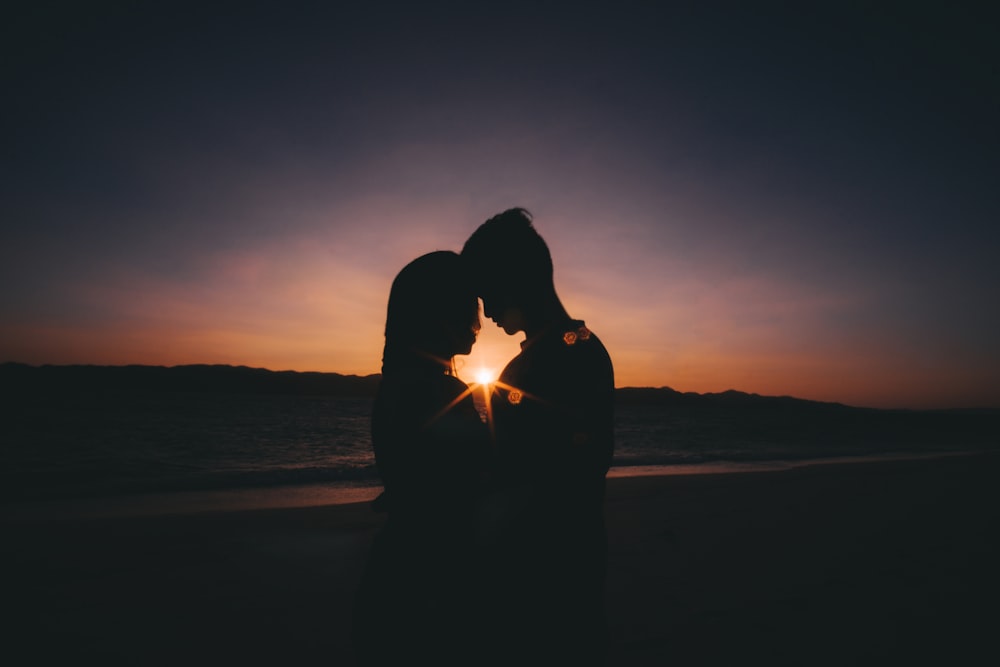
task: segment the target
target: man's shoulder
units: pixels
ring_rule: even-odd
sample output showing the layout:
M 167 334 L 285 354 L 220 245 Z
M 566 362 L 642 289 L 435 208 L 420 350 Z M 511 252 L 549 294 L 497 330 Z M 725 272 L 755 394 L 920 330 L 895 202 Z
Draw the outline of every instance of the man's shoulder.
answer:
M 605 386 L 613 386 L 613 368 L 610 356 L 602 341 L 581 321 L 573 321 L 567 326 L 550 331 L 540 343 L 524 353 L 528 358 L 521 360 L 519 376 L 539 388 L 558 388 L 560 392 L 573 393 L 580 391 L 593 391 Z
M 598 335 L 594 332 L 581 321 L 575 321 L 556 337 L 552 347 L 558 351 L 558 356 L 574 366 L 582 364 L 586 366 L 599 365 L 611 366 L 611 359 L 606 347 Z

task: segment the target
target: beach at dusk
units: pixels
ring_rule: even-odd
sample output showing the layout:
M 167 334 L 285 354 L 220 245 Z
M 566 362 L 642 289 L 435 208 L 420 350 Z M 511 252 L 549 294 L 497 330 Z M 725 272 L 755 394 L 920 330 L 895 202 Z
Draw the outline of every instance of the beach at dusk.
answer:
M 606 509 L 610 544 L 607 607 L 612 638 L 609 665 L 780 665 L 991 664 L 998 655 L 991 638 L 997 616 L 1000 492 L 995 480 L 1000 467 L 994 454 L 866 463 L 815 465 L 773 472 L 621 477 L 610 479 Z M 115 664 L 303 664 L 354 665 L 349 635 L 353 597 L 371 540 L 382 519 L 365 501 L 347 504 L 76 519 L 4 520 L 1 553 L 9 579 L 6 598 L 12 616 L 5 653 L 19 664 L 62 664 L 70 659 Z
M 1000 12 L 985 3 L 852 3 L 450 2 L 56 2 L 12 7 L 3 20 L 0 191 L 0 556 L 7 613 L 1 655 L 9 665 L 396 665 L 400 658 L 448 667 L 450 646 L 464 667 L 526 666 L 576 648 L 572 664 L 601 660 L 604 634 L 597 591 L 606 571 L 607 667 L 859 667 L 998 665 L 1000 483 Z
M 6 599 L 16 614 L 7 651 L 23 664 L 62 664 L 72 659 L 109 664 L 354 664 L 350 639 L 351 608 L 369 548 L 385 517 L 369 506 L 382 489 L 373 454 L 370 430 L 372 397 L 379 379 L 227 367 L 0 367 L 0 398 L 7 412 L 0 461 L 0 559 L 11 578 Z M 607 607 L 612 640 L 609 665 L 804 665 L 963 664 L 978 651 L 987 651 L 997 586 L 1000 419 L 995 411 L 883 411 L 748 394 L 694 395 L 664 389 L 618 390 L 614 457 L 605 504 L 609 544 Z

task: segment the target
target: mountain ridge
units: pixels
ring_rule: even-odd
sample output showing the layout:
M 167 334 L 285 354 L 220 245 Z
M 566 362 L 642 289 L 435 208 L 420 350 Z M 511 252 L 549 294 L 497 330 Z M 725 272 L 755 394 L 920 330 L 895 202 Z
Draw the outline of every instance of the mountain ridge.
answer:
M 381 375 L 377 373 L 364 375 L 317 371 L 274 370 L 242 365 L 216 364 L 188 364 L 172 366 L 135 364 L 121 365 L 74 364 L 60 365 L 33 365 L 17 362 L 0 362 L 0 389 L 3 393 L 38 392 L 66 393 L 75 391 L 122 392 L 217 392 L 327 395 L 349 397 L 371 397 L 375 395 Z M 646 405 L 692 407 L 802 409 L 833 411 L 864 411 L 885 410 L 786 396 L 763 395 L 731 389 L 715 393 L 680 392 L 668 386 L 652 387 L 628 387 L 616 387 L 616 402 L 621 405 Z
M 312 371 L 276 371 L 268 369 L 221 364 L 194 364 L 171 366 L 143 365 L 45 365 L 35 366 L 13 362 L 0 363 L 0 383 L 5 390 L 48 391 L 59 393 L 83 390 L 105 392 L 213 392 L 305 394 L 367 397 L 374 395 L 380 375 L 350 375 Z

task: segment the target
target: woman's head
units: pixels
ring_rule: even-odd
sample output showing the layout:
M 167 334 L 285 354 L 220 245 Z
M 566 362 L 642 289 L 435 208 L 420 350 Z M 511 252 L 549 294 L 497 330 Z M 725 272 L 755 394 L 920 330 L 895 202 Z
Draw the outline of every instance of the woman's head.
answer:
M 385 350 L 383 358 L 383 372 L 408 367 L 426 367 L 428 362 L 441 364 L 450 369 L 452 356 L 470 353 L 480 327 L 478 298 L 470 285 L 469 273 L 461 256 L 451 251 L 436 251 L 418 257 L 403 268 L 393 281 L 389 296 L 385 332 Z

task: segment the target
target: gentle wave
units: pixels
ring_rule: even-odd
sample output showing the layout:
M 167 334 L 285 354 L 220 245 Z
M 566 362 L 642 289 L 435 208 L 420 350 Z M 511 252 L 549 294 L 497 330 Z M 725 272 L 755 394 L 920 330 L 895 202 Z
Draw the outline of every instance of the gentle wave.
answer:
M 370 442 L 371 399 L 320 396 L 202 394 L 180 393 L 131 396 L 61 396 L 57 399 L 8 401 L 0 448 L 0 499 L 11 500 L 108 496 L 154 492 L 191 492 L 319 485 L 342 487 L 379 484 Z M 998 447 L 996 416 L 922 415 L 860 411 L 825 420 L 810 415 L 764 410 L 694 410 L 657 406 L 621 406 L 617 413 L 614 467 L 625 470 L 653 466 L 751 465 L 846 457 L 895 455 Z

